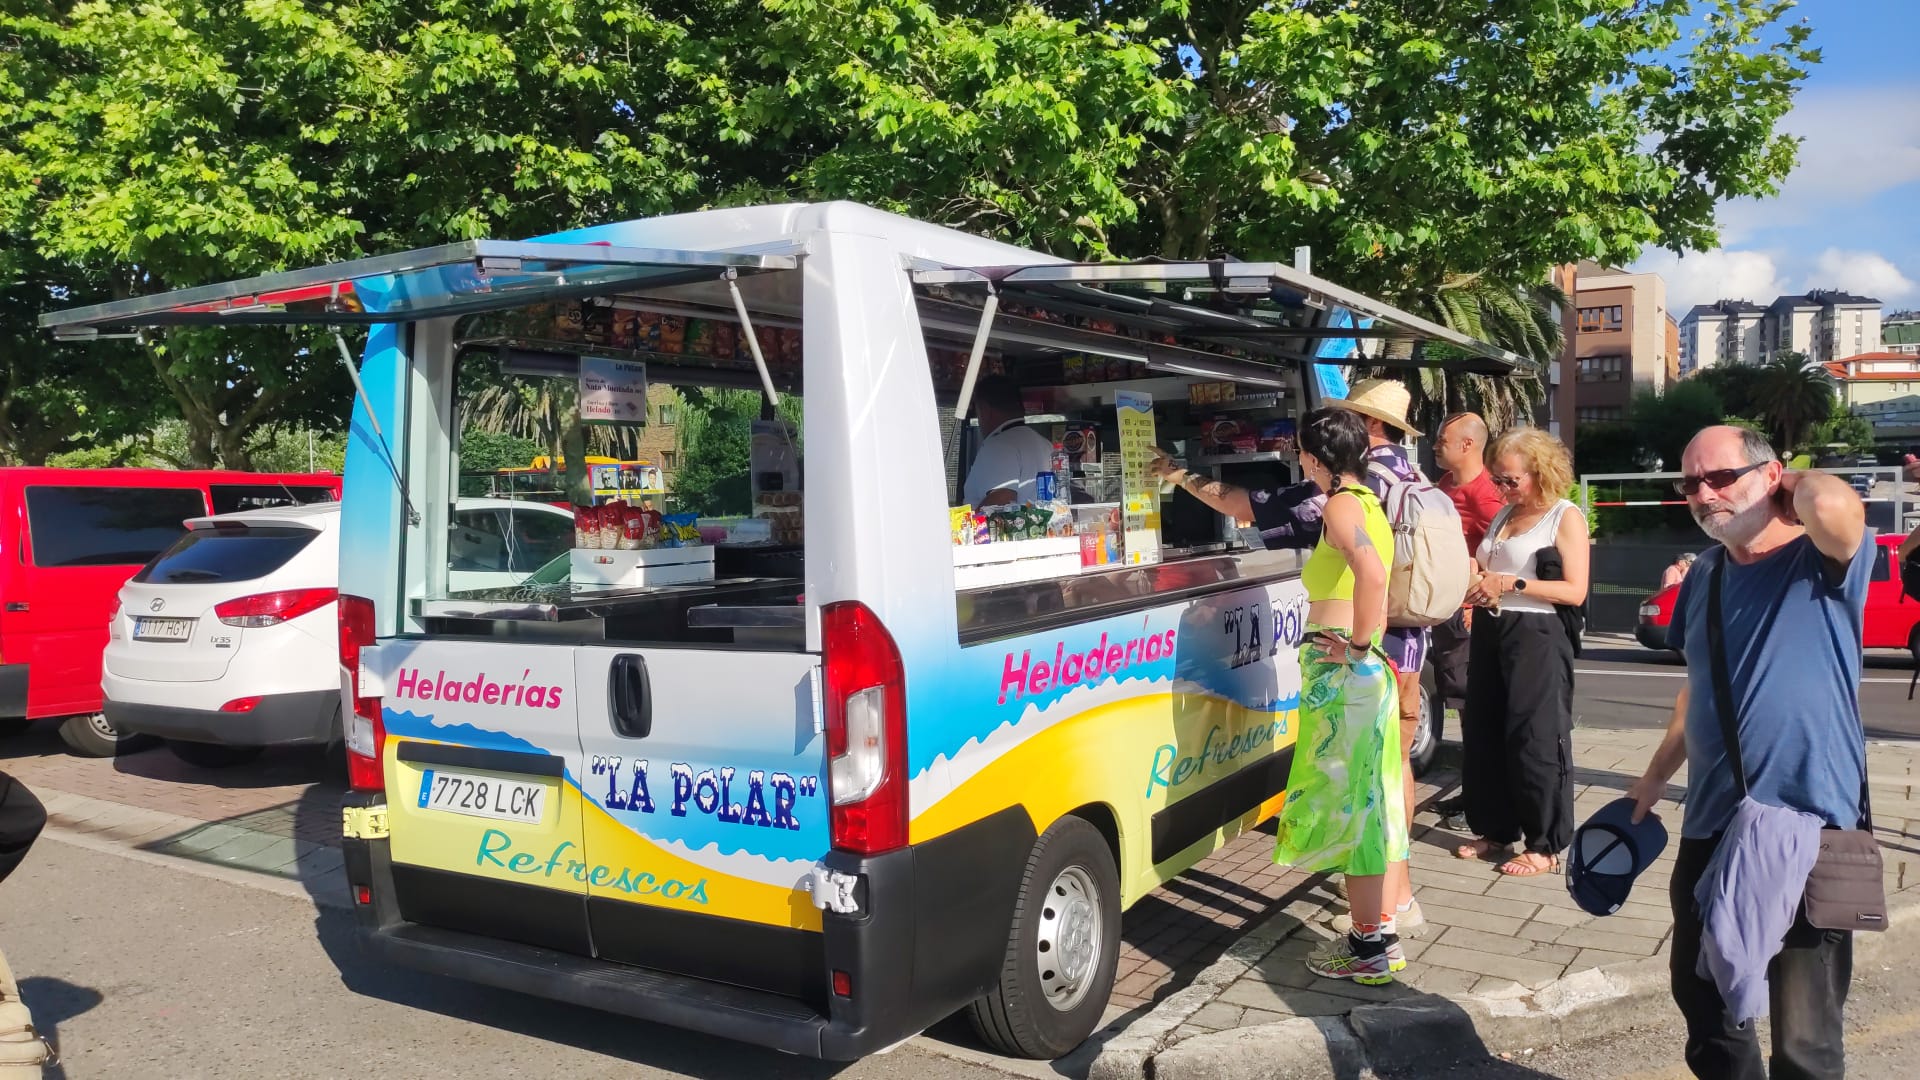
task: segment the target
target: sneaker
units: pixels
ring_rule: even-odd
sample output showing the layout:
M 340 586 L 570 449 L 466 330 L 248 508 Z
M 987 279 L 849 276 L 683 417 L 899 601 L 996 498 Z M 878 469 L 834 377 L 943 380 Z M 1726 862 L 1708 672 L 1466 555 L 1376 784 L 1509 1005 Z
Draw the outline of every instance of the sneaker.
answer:
M 1394 971 L 1404 969 L 1405 961 L 1402 952 L 1399 969 L 1394 966 L 1394 953 L 1399 945 L 1397 937 L 1384 934 L 1382 942 L 1370 943 L 1356 939 L 1349 934 L 1335 939 L 1324 949 L 1308 958 L 1306 963 L 1310 971 L 1321 977 L 1350 980 L 1362 985 L 1385 985 L 1394 982 Z
M 1440 800 L 1433 805 L 1433 809 L 1437 816 L 1444 818 L 1450 818 L 1464 816 L 1467 811 L 1467 802 L 1464 796 L 1456 796 L 1451 798 Z
M 1424 915 L 1416 898 L 1406 910 L 1397 910 L 1392 918 L 1383 924 L 1383 931 L 1392 934 L 1419 928 L 1425 925 Z M 1351 913 L 1343 913 L 1332 918 L 1327 925 L 1338 934 L 1351 933 L 1353 926 Z

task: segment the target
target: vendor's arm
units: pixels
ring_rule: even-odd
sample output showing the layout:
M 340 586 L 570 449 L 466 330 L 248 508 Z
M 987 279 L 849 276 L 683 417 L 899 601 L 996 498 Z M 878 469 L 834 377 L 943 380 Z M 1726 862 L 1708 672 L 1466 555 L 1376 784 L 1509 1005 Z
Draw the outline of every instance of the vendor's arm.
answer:
M 1806 528 L 1809 538 L 1835 569 L 1844 569 L 1859 549 L 1865 537 L 1865 517 L 1863 502 L 1847 482 L 1822 471 L 1789 471 L 1783 474 L 1779 488 L 1791 501 L 1792 513 Z
M 1017 497 L 1017 487 L 1003 487 L 991 490 L 984 494 L 977 506 L 982 507 L 990 507 L 1015 504 Z
M 1150 473 L 1157 479 L 1174 483 L 1211 508 L 1238 521 L 1252 521 L 1254 517 L 1251 500 L 1246 490 L 1219 480 L 1213 480 L 1176 466 L 1164 453 L 1157 450 L 1149 466 Z

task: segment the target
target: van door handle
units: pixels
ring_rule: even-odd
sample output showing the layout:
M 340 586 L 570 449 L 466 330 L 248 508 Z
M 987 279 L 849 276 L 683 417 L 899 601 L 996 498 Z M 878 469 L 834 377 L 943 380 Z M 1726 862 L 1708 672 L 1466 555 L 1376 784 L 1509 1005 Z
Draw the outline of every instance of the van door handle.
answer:
M 651 734 L 652 712 L 650 680 L 644 656 L 627 653 L 615 657 L 610 668 L 608 694 L 608 709 L 614 733 L 625 738 L 645 738 Z
M 31 606 L 26 602 L 9 602 L 5 604 L 5 610 L 9 612 L 28 612 Z

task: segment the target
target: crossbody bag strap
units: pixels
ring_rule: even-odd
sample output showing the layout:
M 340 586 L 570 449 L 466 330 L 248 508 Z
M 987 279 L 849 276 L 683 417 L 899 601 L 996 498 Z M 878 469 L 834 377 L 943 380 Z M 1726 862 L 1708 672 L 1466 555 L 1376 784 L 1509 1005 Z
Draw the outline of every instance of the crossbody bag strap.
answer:
M 1709 576 L 1707 623 L 1708 650 L 1717 712 L 1720 722 L 1727 756 L 1735 782 L 1738 796 L 1744 798 L 1749 791 L 1738 736 L 1738 718 L 1728 670 L 1722 615 L 1721 595 L 1725 564 L 1730 555 L 1723 546 Z

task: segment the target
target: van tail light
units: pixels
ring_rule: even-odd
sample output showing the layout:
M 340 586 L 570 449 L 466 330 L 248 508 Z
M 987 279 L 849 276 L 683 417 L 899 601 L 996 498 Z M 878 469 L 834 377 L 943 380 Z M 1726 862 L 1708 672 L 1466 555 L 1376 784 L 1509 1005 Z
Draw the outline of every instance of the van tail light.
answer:
M 385 792 L 382 759 L 385 733 L 382 718 L 380 699 L 360 696 L 360 650 L 375 643 L 375 615 L 373 602 L 366 598 L 343 594 L 338 597 L 339 655 L 344 675 L 343 713 L 350 789 L 358 791 Z
M 214 612 L 221 622 L 231 626 L 257 628 L 273 626 L 312 612 L 336 600 L 337 593 L 335 589 L 314 588 L 278 591 L 252 595 L 216 604 Z
M 831 604 L 822 609 L 825 735 L 827 744 L 831 842 L 835 848 L 863 854 L 877 854 L 906 846 L 908 830 L 904 666 L 894 640 L 871 610 L 857 602 Z

